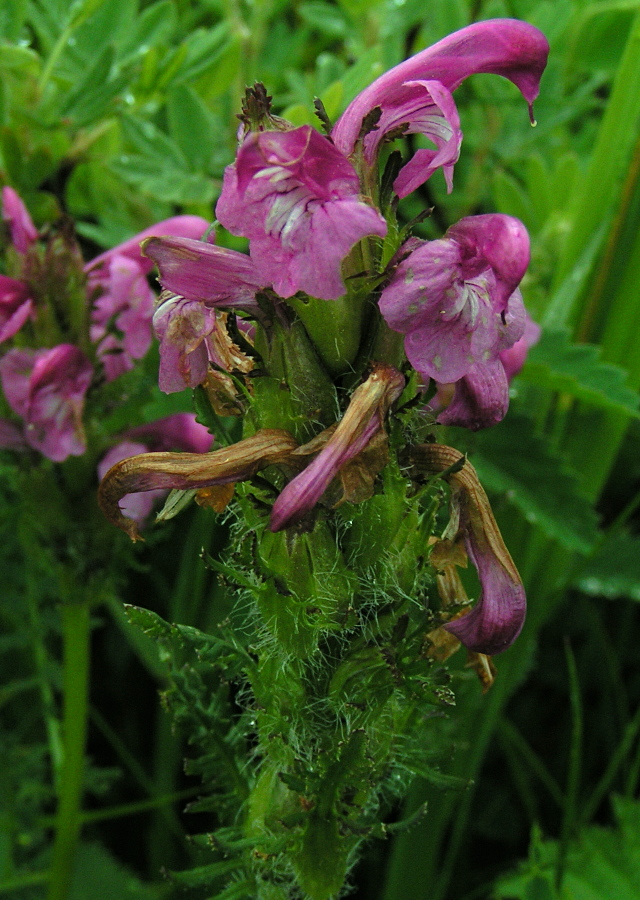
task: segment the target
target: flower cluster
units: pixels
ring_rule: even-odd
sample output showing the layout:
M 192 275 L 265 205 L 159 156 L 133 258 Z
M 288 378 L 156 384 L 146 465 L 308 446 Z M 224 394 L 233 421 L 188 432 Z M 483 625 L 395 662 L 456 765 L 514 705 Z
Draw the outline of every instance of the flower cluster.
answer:
M 54 462 L 64 462 L 68 457 L 83 455 L 88 448 L 83 414 L 89 389 L 111 381 L 131 369 L 147 352 L 153 339 L 152 322 L 155 296 L 146 279 L 154 264 L 140 253 L 140 241 L 158 234 L 197 238 L 205 232 L 209 224 L 198 216 L 179 216 L 164 221 L 83 265 L 74 245 L 67 236 L 58 247 L 56 237 L 41 238 L 22 200 L 10 186 L 2 189 L 2 213 L 8 236 L 7 262 L 15 277 L 0 274 L 0 340 L 6 351 L 0 359 L 0 383 L 7 405 L 16 418 L 0 417 L 0 448 L 25 452 L 33 449 Z M 191 414 L 179 414 L 125 431 L 97 465 L 100 479 L 114 463 L 130 455 L 156 450 L 208 451 L 214 438 Z M 59 260 L 56 283 L 64 288 L 56 295 L 60 322 L 71 320 L 70 309 L 76 299 L 81 311 L 81 328 L 70 325 L 65 333 L 51 326 L 51 301 L 48 278 Z M 164 491 L 124 498 L 126 513 L 141 524 L 151 509 L 155 497 Z M 75 286 L 80 285 L 79 297 L 73 298 Z
M 343 331 L 356 330 L 355 353 L 332 367 L 339 379 L 330 386 L 334 398 L 344 397 L 350 369 L 361 377 L 338 424 L 317 427 L 313 440 L 286 448 L 285 430 L 271 431 L 271 419 L 286 422 L 282 409 L 264 418 L 255 412 L 249 436 L 224 457 L 221 450 L 199 460 L 189 475 L 189 460 L 157 455 L 118 463 L 107 476 L 102 496 L 106 513 L 135 538 L 137 530 L 123 519 L 117 503 L 123 492 L 151 490 L 159 486 L 203 486 L 246 478 L 278 461 L 289 480 L 272 507 L 269 528 L 274 532 L 290 527 L 311 530 L 310 515 L 331 484 L 368 451 L 372 459 L 356 490 L 344 485 L 339 502 L 363 498 L 386 461 L 385 417 L 405 390 L 409 401 L 428 391 L 435 423 L 477 429 L 498 423 L 508 410 L 508 383 L 537 334 L 524 309 L 519 287 L 529 261 L 529 239 L 522 222 L 502 214 L 477 215 L 460 220 L 438 240 L 419 240 L 393 224 L 395 204 L 378 205 L 385 145 L 406 133 L 424 135 L 434 146 L 420 149 L 394 175 L 393 192 L 402 199 L 441 169 L 450 191 L 463 137 L 452 92 L 473 73 L 495 73 L 515 83 L 532 111 L 549 50 L 545 37 L 531 25 L 506 18 L 471 24 L 389 71 L 356 97 L 325 136 L 307 124 L 297 128 L 271 115 L 266 101 L 261 114 L 243 115 L 236 160 L 226 169 L 215 215 L 231 233 L 248 239 L 248 256 L 186 235 L 146 240 L 142 251 L 157 264 L 164 293 L 153 317 L 161 353 L 160 387 L 167 392 L 209 383 L 213 372 L 241 379 L 239 368 L 226 365 L 217 348 L 231 339 L 227 316 L 248 340 L 255 327 L 257 369 L 244 379 L 244 399 L 266 394 L 258 376 L 268 376 L 289 390 L 291 404 L 303 391 L 286 381 L 296 369 L 293 351 L 278 359 L 276 331 L 290 326 L 294 309 L 304 323 L 321 358 L 323 344 L 342 345 Z M 462 535 L 484 586 L 484 598 L 461 622 L 447 627 L 475 652 L 497 652 L 513 641 L 523 623 L 524 592 L 511 564 L 496 563 L 496 541 L 488 540 L 472 511 Z M 102 299 L 105 310 L 125 322 L 111 286 Z M 326 425 L 327 408 L 308 399 L 308 417 Z M 132 321 L 140 322 L 149 308 L 141 292 L 138 306 L 126 310 Z M 96 312 L 96 339 L 108 354 L 112 346 L 102 334 L 103 311 Z M 121 283 L 131 284 L 135 274 L 121 270 Z M 133 357 L 134 331 L 124 353 Z M 273 453 L 264 452 L 270 436 L 275 442 Z M 269 98 L 256 87 L 252 98 Z M 289 432 L 300 419 L 291 414 Z

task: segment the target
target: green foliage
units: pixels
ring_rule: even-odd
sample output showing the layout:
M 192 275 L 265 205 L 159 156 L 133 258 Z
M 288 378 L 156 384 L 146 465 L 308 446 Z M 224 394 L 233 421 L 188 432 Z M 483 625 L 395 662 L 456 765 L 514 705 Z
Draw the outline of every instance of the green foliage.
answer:
M 600 348 L 594 345 L 570 343 L 568 330 L 544 331 L 539 343 L 531 349 L 521 376 L 524 380 L 546 389 L 565 393 L 596 408 L 623 412 L 637 418 L 639 400 L 637 392 L 626 386 L 626 373 L 621 368 L 602 361 Z
M 141 880 L 123 866 L 102 846 L 96 843 L 87 843 L 79 845 L 70 893 L 69 900 L 85 900 L 89 897 L 98 896 L 103 900 L 154 900 L 166 894 L 166 891 L 155 889 L 143 884 Z
M 568 549 L 586 553 L 591 549 L 598 535 L 596 514 L 567 460 L 554 451 L 550 444 L 539 435 L 532 420 L 524 415 L 519 415 L 513 410 L 501 426 L 500 431 L 488 430 L 478 435 L 472 445 L 472 460 L 482 482 L 488 490 L 499 495 L 519 510 L 527 521 Z M 516 446 L 519 452 L 512 452 Z
M 637 535 L 615 533 L 598 547 L 595 553 L 581 568 L 575 583 L 580 590 L 592 596 L 603 596 L 611 599 L 624 598 L 640 601 L 640 540 Z
M 548 327 L 517 382 L 512 413 L 500 427 L 467 440 L 472 460 L 497 503 L 507 542 L 527 575 L 532 629 L 559 608 L 567 580 L 591 596 L 621 598 L 606 617 L 626 623 L 624 598 L 639 599 L 637 521 L 603 541 L 593 503 L 599 495 L 605 523 L 618 514 L 617 501 L 603 487 L 630 420 L 637 418 L 637 186 L 638 56 L 635 50 L 636 2 L 433 0 L 244 3 L 113 0 L 18 0 L 0 5 L 0 178 L 22 192 L 38 225 L 53 221 L 62 209 L 74 216 L 82 239 L 107 248 L 179 208 L 211 217 L 223 170 L 236 146 L 233 119 L 244 84 L 260 77 L 293 122 L 312 121 L 311 100 L 318 94 L 333 120 L 356 93 L 398 59 L 478 17 L 515 14 L 545 29 L 553 48 L 532 131 L 513 85 L 480 76 L 456 91 L 466 138 L 451 198 L 437 175 L 417 198 L 399 205 L 405 220 L 436 204 L 423 234 L 435 238 L 458 216 L 493 209 L 523 218 L 533 237 L 533 263 L 523 290 L 528 306 Z M 430 578 L 414 579 L 439 498 L 422 498 L 403 520 L 408 490 L 400 467 L 384 471 L 384 495 L 338 509 L 326 535 L 324 522 L 291 544 L 256 531 L 240 535 L 238 555 L 210 561 L 220 580 L 213 610 L 201 582 L 200 546 L 225 541 L 224 530 L 195 537 L 174 593 L 171 567 L 188 536 L 179 529 L 151 555 L 137 555 L 96 526 L 94 458 L 42 475 L 29 458 L 2 498 L 3 587 L 1 655 L 2 846 L 0 887 L 21 884 L 19 897 L 43 897 L 47 831 L 60 755 L 61 630 L 55 607 L 71 559 L 86 591 L 114 606 L 126 578 L 106 579 L 104 563 L 128 573 L 130 599 L 161 611 L 130 610 L 129 646 L 101 655 L 105 685 L 127 680 L 127 654 L 136 654 L 163 684 L 167 703 L 181 731 L 194 736 L 189 767 L 202 781 L 202 798 L 192 808 L 227 823 L 197 857 L 173 859 L 174 878 L 153 889 L 126 873 L 100 845 L 82 845 L 76 895 L 149 897 L 187 890 L 221 900 L 287 897 L 294 874 L 281 860 L 289 849 L 309 894 L 329 897 L 366 836 L 383 835 L 382 812 L 416 774 L 437 789 L 476 782 L 486 747 L 493 766 L 492 717 L 532 664 L 532 642 L 498 665 L 508 688 L 481 708 L 462 691 L 454 711 L 447 675 L 423 655 L 422 636 L 433 623 L 424 609 L 434 597 Z M 449 851 L 436 859 L 437 883 L 424 879 L 406 891 L 390 878 L 387 898 L 463 896 L 475 887 L 474 858 L 457 857 L 467 840 L 492 840 L 490 809 L 507 810 L 524 782 L 522 758 L 473 808 L 470 799 L 431 797 L 427 842 L 417 850 L 414 831 L 398 836 L 415 868 L 446 841 Z M 587 828 L 569 847 L 565 887 L 579 896 L 635 896 L 636 804 L 617 799 L 618 829 Z M 106 390 L 88 425 L 98 456 L 127 427 L 192 407 L 189 395 L 165 397 L 154 386 L 158 357 L 151 353 L 144 365 Z M 553 897 L 558 842 L 535 840 L 526 873 L 500 882 L 499 896 Z M 173 785 L 181 767 L 179 747 L 144 737 L 137 754 Z M 309 436 L 319 424 L 304 417 L 305 396 L 283 402 L 277 421 Z M 353 362 L 352 320 L 345 314 L 345 348 L 328 348 L 325 364 L 340 374 Z M 445 711 L 456 718 L 459 781 L 443 760 Z M 237 439 L 233 420 L 217 421 L 198 391 L 198 413 L 223 444 Z M 508 714 L 521 714 L 527 739 L 535 742 L 537 721 L 524 690 Z M 563 666 L 548 658 L 530 681 L 545 688 L 566 678 Z M 148 728 L 148 703 L 134 698 L 122 734 Z M 337 394 L 323 390 L 314 405 L 324 425 L 336 420 Z M 260 524 L 267 488 L 257 484 L 240 500 Z M 255 386 L 276 396 L 300 359 L 284 360 L 276 378 Z M 580 672 L 610 670 L 617 656 L 603 644 Z M 617 710 L 635 671 L 612 677 L 609 706 Z M 91 766 L 86 784 L 98 797 L 101 768 Z M 151 878 L 165 859 L 156 832 Z M 604 714 L 591 727 L 602 736 L 613 731 Z M 502 829 L 504 859 L 519 852 Z M 135 598 L 146 576 L 156 585 L 146 598 Z M 425 725 L 410 742 L 406 737 L 412 717 Z M 620 479 L 623 497 L 632 492 L 632 473 Z M 597 630 L 584 619 L 580 641 Z M 349 631 L 344 641 L 335 637 L 337 621 Z M 413 806 L 422 811 L 425 798 L 418 787 Z M 381 876 L 366 897 L 382 894 Z M 468 735 L 463 723 L 481 723 Z
M 616 828 L 591 826 L 582 830 L 569 846 L 561 888 L 557 888 L 555 880 L 558 861 L 559 846 L 557 842 L 541 840 L 539 833 L 534 832 L 528 861 L 522 865 L 519 873 L 502 877 L 497 882 L 494 895 L 497 899 L 530 900 L 537 897 L 541 900 L 603 900 L 614 897 L 624 900 L 634 900 L 640 889 L 640 877 L 638 869 L 638 857 L 640 853 L 640 802 L 619 796 L 612 796 Z

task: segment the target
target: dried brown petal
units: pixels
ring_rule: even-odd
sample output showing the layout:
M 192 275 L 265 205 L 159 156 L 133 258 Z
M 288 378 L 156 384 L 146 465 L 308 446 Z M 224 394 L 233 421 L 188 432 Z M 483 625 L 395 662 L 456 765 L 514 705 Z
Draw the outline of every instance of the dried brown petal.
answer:
M 178 453 L 148 453 L 128 458 L 114 465 L 103 478 L 98 493 L 98 501 L 105 516 L 115 525 L 127 533 L 133 541 L 142 539 L 136 523 L 123 515 L 117 502 L 127 494 L 163 488 L 187 490 L 234 482 L 250 478 L 258 471 L 270 465 L 280 463 L 287 459 L 298 444 L 289 432 L 273 429 L 263 429 L 250 437 L 230 446 L 206 454 Z

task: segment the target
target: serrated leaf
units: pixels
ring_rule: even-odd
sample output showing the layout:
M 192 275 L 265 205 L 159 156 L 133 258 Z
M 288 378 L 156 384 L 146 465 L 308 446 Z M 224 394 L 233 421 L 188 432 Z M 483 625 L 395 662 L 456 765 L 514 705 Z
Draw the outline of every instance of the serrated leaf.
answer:
M 523 379 L 542 387 L 566 393 L 597 408 L 624 413 L 635 418 L 640 417 L 638 410 L 639 398 L 637 393 L 626 385 L 627 374 L 622 368 L 602 361 L 600 357 L 600 348 L 594 345 L 572 343 L 568 331 L 564 329 L 544 331 L 538 344 L 531 349 L 521 375 Z
M 470 456 L 483 485 L 489 490 L 506 496 L 509 502 L 521 510 L 527 520 L 569 549 L 584 553 L 590 550 L 598 536 L 597 516 L 591 504 L 581 491 L 577 477 L 562 458 L 556 454 L 542 438 L 535 434 L 533 422 L 526 417 L 511 412 L 498 427 L 486 430 L 478 435 L 477 450 Z
M 164 620 L 157 614 L 141 607 L 125 604 L 124 609 L 126 617 L 130 624 L 134 625 L 139 628 L 147 635 L 156 640 L 169 640 L 173 639 L 175 627 Z
M 622 597 L 640 601 L 640 537 L 621 534 L 606 540 L 595 555 L 586 563 L 576 580 L 575 586 L 585 593 L 592 596 L 602 596 L 612 599 Z

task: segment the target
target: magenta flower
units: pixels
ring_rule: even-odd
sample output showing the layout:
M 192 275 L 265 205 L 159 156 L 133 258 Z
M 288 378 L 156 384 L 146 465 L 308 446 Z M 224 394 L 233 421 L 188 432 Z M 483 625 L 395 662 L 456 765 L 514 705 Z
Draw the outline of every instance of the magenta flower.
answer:
M 106 377 L 109 382 L 134 367 L 134 361 L 143 357 L 149 349 L 152 337 L 151 326 L 155 296 L 148 284 L 146 274 L 142 265 L 129 257 L 113 254 L 105 264 L 98 284 L 102 292 L 95 302 L 91 312 L 91 340 L 97 344 L 97 354 L 104 367 Z M 99 279 L 90 277 L 90 282 L 97 283 Z
M 98 293 L 91 314 L 91 340 L 98 344 L 97 354 L 103 365 L 108 382 L 133 368 L 135 360 L 142 358 L 148 351 L 152 338 L 151 326 L 155 296 L 148 284 L 146 277 L 153 267 L 153 261 L 142 254 L 141 241 L 160 235 L 201 236 L 209 226 L 205 219 L 195 216 L 177 216 L 154 225 L 122 244 L 100 255 L 85 266 L 90 293 Z
M 476 568 L 481 587 L 481 593 L 473 609 L 467 614 L 445 624 L 444 628 L 452 633 L 470 650 L 489 655 L 496 655 L 509 647 L 521 632 L 526 617 L 526 594 L 518 572 L 499 534 L 502 552 L 498 554 L 488 541 L 485 533 L 472 525 L 468 518 L 460 524 L 464 535 L 464 544 L 469 557 Z
M 106 453 L 98 465 L 98 476 L 101 481 L 111 467 L 125 459 L 152 451 L 180 450 L 202 454 L 210 451 L 214 436 L 203 426 L 197 422 L 193 414 L 180 413 L 131 429 L 124 435 L 124 439 Z M 166 489 L 160 488 L 155 490 L 125 494 L 119 501 L 120 510 L 125 517 L 141 525 L 150 513 L 156 500 L 162 499 L 167 493 Z
M 91 363 L 76 346 L 63 344 L 50 349 L 35 350 L 13 348 L 0 362 L 0 378 L 5 396 L 12 410 L 24 420 L 24 438 L 27 444 L 55 462 L 61 462 L 71 455 L 81 455 L 86 450 L 82 418 L 85 395 L 91 381 L 93 372 Z
M 401 171 L 394 182 L 394 191 L 403 198 L 429 178 L 436 169 L 442 166 L 449 190 L 462 136 L 457 112 L 451 94 L 470 74 L 489 73 L 505 76 L 518 87 L 529 105 L 532 120 L 532 103 L 538 95 L 540 78 L 545 67 L 549 48 L 546 39 L 539 30 L 524 22 L 511 19 L 496 19 L 475 23 L 452 34 L 385 73 L 355 98 L 333 128 L 331 135 L 337 149 L 348 157 L 354 152 L 365 117 L 378 107 L 381 114 L 376 126 L 364 138 L 364 159 L 369 166 L 374 165 L 379 147 L 386 135 L 403 127 L 407 133 L 422 133 L 436 145 L 436 150 L 421 149 Z
M 393 367 L 377 364 L 368 379 L 354 391 L 347 411 L 317 457 L 285 487 L 275 502 L 272 510 L 269 528 L 275 532 L 299 521 L 313 508 L 339 471 L 370 444 L 373 437 L 383 429 L 385 417 L 390 407 L 401 394 L 405 384 L 405 378 Z
M 529 239 L 523 224 L 510 217 L 496 214 L 466 218 L 450 228 L 443 239 L 422 243 L 411 241 L 412 250 L 397 266 L 387 287 L 383 290 L 379 304 L 383 317 L 391 328 L 405 335 L 405 351 L 411 364 L 425 378 L 432 378 L 440 384 L 465 381 L 457 387 L 453 403 L 439 417 L 440 422 L 476 428 L 500 421 L 508 405 L 507 379 L 499 355 L 523 336 L 525 325 L 525 312 L 517 286 L 525 272 L 529 259 Z
M 196 421 L 195 415 L 190 413 L 177 413 L 161 419 L 129 429 L 125 435 L 128 439 L 144 441 L 149 451 L 164 451 L 177 450 L 196 453 L 205 453 L 209 452 L 214 441 L 214 437 L 205 426 Z
M 249 134 L 239 149 L 236 162 L 225 170 L 223 188 L 216 210 L 217 218 L 230 232 L 250 238 L 250 255 L 262 277 L 280 296 L 287 298 L 300 291 L 325 300 L 336 299 L 347 293 L 340 273 L 342 262 L 354 245 L 367 235 L 385 236 L 387 224 L 378 211 L 361 200 L 358 176 L 350 162 L 333 146 L 332 142 L 308 125 L 289 131 L 271 131 Z
M 162 299 L 153 316 L 153 326 L 160 343 L 160 361 L 159 384 L 161 390 L 168 393 L 195 387 L 206 379 L 209 361 L 222 366 L 214 345 L 214 336 L 217 325 L 217 309 L 230 307 L 250 312 L 257 312 L 256 293 L 268 283 L 259 274 L 251 258 L 241 253 L 202 242 L 180 238 L 155 238 L 145 242 L 144 251 L 158 266 L 162 286 L 170 294 Z
M 33 313 L 33 302 L 29 295 L 29 289 L 25 282 L 14 279 L 4 275 L 0 275 L 0 343 L 15 335 Z
M 457 637 L 469 650 L 488 655 L 494 655 L 506 649 L 517 637 L 522 629 L 526 614 L 526 596 L 520 575 L 505 545 L 484 490 L 473 467 L 468 460 L 453 474 L 445 474 L 464 459 L 460 452 L 448 446 L 437 444 L 425 444 L 414 447 L 411 452 L 411 459 L 418 473 L 428 477 L 441 472 L 451 486 L 450 504 L 451 512 L 450 526 L 455 530 L 449 536 L 455 545 L 461 539 L 469 557 L 476 567 L 481 587 L 481 593 L 472 610 L 447 622 L 442 626 Z
M 15 190 L 6 185 L 2 190 L 2 217 L 8 224 L 13 245 L 19 253 L 25 254 L 31 245 L 38 238 L 38 233 L 28 212 L 23 202 Z

